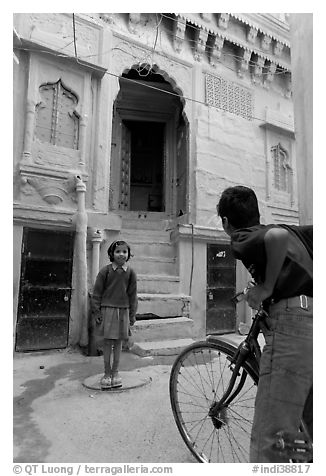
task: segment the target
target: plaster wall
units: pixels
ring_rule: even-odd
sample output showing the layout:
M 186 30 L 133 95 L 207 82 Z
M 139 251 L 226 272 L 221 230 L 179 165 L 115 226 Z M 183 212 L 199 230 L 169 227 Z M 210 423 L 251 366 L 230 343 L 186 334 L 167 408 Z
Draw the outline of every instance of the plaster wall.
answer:
M 272 172 L 267 168 L 267 155 L 269 151 L 266 146 L 266 136 L 276 143 L 280 140 L 286 141 L 290 150 L 293 139 L 289 138 L 286 131 L 281 132 L 265 131 L 260 125 L 264 123 L 266 109 L 271 110 L 281 118 L 288 117 L 291 122 L 292 105 L 291 101 L 275 96 L 254 91 L 255 99 L 254 117 L 250 121 L 231 113 L 202 105 L 197 108 L 196 151 L 196 218 L 196 225 L 215 227 L 220 223 L 216 216 L 216 205 L 222 191 L 229 186 L 242 184 L 253 188 L 259 199 L 263 223 L 273 222 L 273 208 L 278 209 L 284 216 L 285 221 L 291 220 L 296 222 L 297 206 L 296 199 L 292 205 L 278 200 L 276 194 L 272 197 L 267 196 L 266 186 Z M 293 161 L 295 171 L 295 155 Z
M 298 182 L 300 193 L 299 198 L 300 206 L 299 210 L 300 222 L 303 225 L 308 225 L 313 223 L 313 13 L 296 13 L 290 15 L 292 43 L 293 90 L 293 96 L 295 116 L 296 139 L 296 143 L 298 166 Z
M 210 234 L 199 232 L 195 240 L 181 236 L 178 242 L 180 286 L 180 292 L 188 296 L 191 291 L 192 300 L 190 317 L 194 320 L 194 335 L 204 335 L 206 318 L 206 243 L 227 240 L 216 214 L 216 204 L 223 189 L 230 185 L 243 184 L 253 187 L 258 195 L 263 222 L 271 222 L 275 217 L 280 221 L 297 222 L 297 203 L 288 204 L 286 199 L 278 201 L 267 190 L 270 182 L 267 155 L 270 137 L 276 140 L 280 134 L 288 139 L 287 133 L 279 129 L 272 132 L 259 126 L 266 123 L 266 109 L 290 122 L 293 115 L 291 98 L 284 96 L 284 85 L 277 76 L 268 90 L 260 84 L 252 84 L 249 72 L 241 79 L 230 68 L 234 67 L 231 54 L 224 59 L 226 67 L 219 63 L 216 69 L 211 69 L 206 59 L 194 61 L 194 54 L 189 41 L 184 41 L 181 53 L 176 53 L 171 42 L 171 35 L 163 32 L 156 50 L 155 67 L 182 97 L 184 112 L 189 122 L 189 208 L 188 223 L 209 229 Z M 74 216 L 77 204 L 67 178 L 80 162 L 74 151 L 61 167 L 51 164 L 51 173 L 60 173 L 60 179 L 65 188 L 60 205 L 47 204 L 29 183 L 22 186 L 19 171 L 19 164 L 22 157 L 26 116 L 20 112 L 25 110 L 28 94 L 36 94 L 41 80 L 47 82 L 49 70 L 56 81 L 58 69 L 70 87 L 79 84 L 80 110 L 86 132 L 82 154 L 85 159 L 81 169 L 87 183 L 86 202 L 89 228 L 102 229 L 103 239 L 100 249 L 100 263 L 107 263 L 107 247 L 118 235 L 121 228 L 121 220 L 117 214 L 108 212 L 109 197 L 113 105 L 119 91 L 119 76 L 151 52 L 156 23 L 139 26 L 136 33 L 130 31 L 127 19 L 122 15 L 113 28 L 106 28 L 95 14 L 75 16 L 78 33 L 78 55 L 92 58 L 92 67 L 78 65 L 69 59 L 65 62 L 54 55 L 47 55 L 46 62 L 40 53 L 35 53 L 33 79 L 28 86 L 29 63 L 22 52 L 15 79 L 15 100 L 14 104 L 15 134 L 14 162 L 15 166 L 15 198 L 18 218 L 28 225 L 57 226 L 74 229 Z M 54 14 L 17 14 L 17 28 L 21 35 L 43 48 L 51 48 L 74 56 L 71 14 Z M 254 96 L 254 118 L 250 121 L 228 112 L 205 105 L 205 75 L 206 71 L 247 87 Z M 70 343 L 77 343 L 79 336 L 78 312 L 75 292 L 76 270 L 74 266 L 70 332 Z M 237 289 L 243 288 L 247 281 L 246 271 L 237 267 Z M 88 240 L 88 285 L 92 286 L 89 270 L 92 258 L 90 234 Z M 22 227 L 18 225 L 15 239 L 17 251 L 21 241 Z M 247 311 L 243 306 L 240 318 L 245 321 Z M 17 255 L 16 270 L 20 264 L 20 249 Z M 20 283 L 18 270 L 15 275 L 16 283 Z M 102 74 L 98 73 L 97 68 L 103 68 Z M 51 154 L 43 154 L 46 159 Z

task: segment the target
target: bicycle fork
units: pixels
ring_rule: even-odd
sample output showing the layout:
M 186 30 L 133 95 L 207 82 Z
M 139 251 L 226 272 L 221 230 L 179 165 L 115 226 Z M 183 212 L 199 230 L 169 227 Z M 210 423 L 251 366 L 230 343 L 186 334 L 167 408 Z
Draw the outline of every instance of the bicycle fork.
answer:
M 208 415 L 212 418 L 214 426 L 217 428 L 221 428 L 222 425 L 227 423 L 226 409 L 229 404 L 239 393 L 242 389 L 246 379 L 247 374 L 242 372 L 241 378 L 235 390 L 232 392 L 237 378 L 239 375 L 239 370 L 248 355 L 250 351 L 250 347 L 247 341 L 245 339 L 240 345 L 235 354 L 230 361 L 230 365 L 235 364 L 232 372 L 232 376 L 230 380 L 227 388 L 222 397 L 218 402 L 214 402 L 211 406 Z

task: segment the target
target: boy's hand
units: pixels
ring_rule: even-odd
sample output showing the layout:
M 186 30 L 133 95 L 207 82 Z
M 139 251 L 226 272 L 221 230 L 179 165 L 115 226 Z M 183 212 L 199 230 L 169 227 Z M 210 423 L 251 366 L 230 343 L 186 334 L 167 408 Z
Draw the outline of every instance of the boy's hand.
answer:
M 102 316 L 100 314 L 98 317 L 97 315 L 95 322 L 96 320 L 96 324 L 101 324 L 102 320 Z
M 264 285 L 255 285 L 254 287 L 250 287 L 246 293 L 245 294 L 245 298 L 249 306 L 254 309 L 258 310 L 264 300 L 271 296 L 272 292 L 272 291 L 264 287 Z

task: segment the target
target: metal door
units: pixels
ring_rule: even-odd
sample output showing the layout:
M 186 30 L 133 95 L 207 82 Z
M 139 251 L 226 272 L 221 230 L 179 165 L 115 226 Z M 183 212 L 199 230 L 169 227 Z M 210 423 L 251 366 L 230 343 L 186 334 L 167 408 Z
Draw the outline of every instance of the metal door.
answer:
M 67 346 L 68 340 L 71 288 L 73 237 L 73 233 L 39 230 L 24 228 L 21 266 L 21 273 L 17 322 L 16 331 L 16 350 L 21 351 L 63 348 Z
M 231 300 L 235 293 L 236 283 L 236 275 L 235 260 L 231 253 L 230 245 L 218 244 L 207 244 L 207 298 L 206 321 L 206 334 L 217 333 L 234 332 L 236 324 L 236 310 L 235 305 Z

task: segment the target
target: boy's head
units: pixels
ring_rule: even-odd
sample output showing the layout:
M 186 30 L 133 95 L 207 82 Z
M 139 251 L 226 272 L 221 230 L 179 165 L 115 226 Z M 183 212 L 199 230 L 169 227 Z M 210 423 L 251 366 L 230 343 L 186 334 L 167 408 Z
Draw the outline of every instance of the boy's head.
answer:
M 107 251 L 110 261 L 113 262 L 114 260 L 114 253 L 116 249 L 122 247 L 127 249 L 127 257 L 126 261 L 128 261 L 130 259 L 131 253 L 130 247 L 126 242 L 121 240 L 119 240 L 112 242 Z
M 229 234 L 236 229 L 250 227 L 260 223 L 260 216 L 256 194 L 252 189 L 244 186 L 233 186 L 235 187 L 230 187 L 224 190 L 217 206 L 217 211 L 222 220 L 223 227 L 227 234 Z

